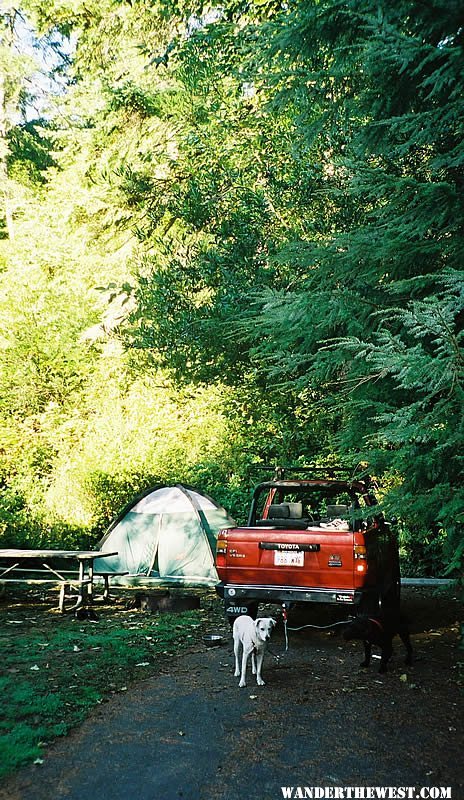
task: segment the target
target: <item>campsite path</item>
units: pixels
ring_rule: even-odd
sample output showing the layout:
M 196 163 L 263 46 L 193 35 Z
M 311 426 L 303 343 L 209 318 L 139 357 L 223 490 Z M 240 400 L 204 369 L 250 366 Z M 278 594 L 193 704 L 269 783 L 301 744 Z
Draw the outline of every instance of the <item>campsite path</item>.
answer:
M 277 662 L 267 653 L 263 673 L 268 685 L 259 688 L 250 681 L 247 688 L 239 690 L 232 672 L 232 644 L 209 650 L 199 647 L 170 662 L 170 671 L 135 685 L 96 709 L 86 723 L 48 750 L 43 766 L 24 769 L 0 788 L 1 800 L 82 800 L 82 796 L 111 800 L 279 800 L 283 786 L 381 786 L 452 787 L 454 800 L 464 797 L 462 724 L 464 704 L 458 669 L 458 606 L 416 596 L 410 591 L 405 610 L 415 622 L 412 631 L 416 657 L 413 667 L 404 668 L 401 647 L 397 645 L 389 673 L 378 676 L 375 660 L 370 670 L 358 670 L 362 647 L 357 643 L 345 644 L 334 633 L 309 631 L 291 635 L 289 651 Z M 276 653 L 284 652 L 284 638 L 278 630 L 270 648 Z

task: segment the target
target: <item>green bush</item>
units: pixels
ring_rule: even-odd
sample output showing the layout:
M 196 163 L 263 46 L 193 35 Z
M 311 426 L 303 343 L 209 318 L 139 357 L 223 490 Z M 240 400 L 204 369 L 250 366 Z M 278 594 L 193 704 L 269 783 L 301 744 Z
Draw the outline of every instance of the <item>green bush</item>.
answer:
M 445 575 L 447 563 L 446 556 L 446 532 L 441 529 L 434 531 L 425 531 L 416 526 L 401 525 L 399 534 L 400 544 L 401 569 L 403 576 L 414 577 L 441 577 Z
M 36 542 L 40 537 L 40 528 L 30 514 L 24 497 L 18 492 L 9 488 L 5 488 L 0 493 L 0 545 L 2 548 L 21 547 L 28 547 L 32 546 L 29 542 Z
M 23 495 L 13 489 L 7 488 L 0 493 L 0 548 L 25 548 L 32 549 L 36 548 L 59 549 L 85 549 L 92 545 L 91 532 L 77 526 L 70 526 L 60 522 L 51 523 L 38 516 L 29 508 Z
M 151 486 L 163 482 L 156 476 L 139 473 L 111 474 L 99 471 L 89 474 L 85 481 L 85 488 L 94 511 L 92 529 L 92 536 L 98 538 L 103 534 L 112 521 L 134 497 L 141 493 Z

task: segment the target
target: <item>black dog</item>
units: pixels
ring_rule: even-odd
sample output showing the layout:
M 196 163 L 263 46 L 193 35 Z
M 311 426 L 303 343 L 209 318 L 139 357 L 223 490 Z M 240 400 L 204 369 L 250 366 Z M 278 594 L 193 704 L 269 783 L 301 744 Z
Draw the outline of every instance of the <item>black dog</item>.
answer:
M 412 660 L 412 647 L 410 642 L 408 625 L 405 619 L 397 614 L 384 614 L 378 616 L 368 615 L 359 615 L 351 622 L 343 632 L 343 636 L 346 641 L 355 639 L 364 641 L 365 659 L 360 666 L 369 667 L 372 645 L 380 646 L 381 652 L 380 673 L 386 672 L 388 663 L 393 653 L 392 642 L 395 635 L 399 635 L 406 648 L 407 654 L 405 663 L 409 665 Z

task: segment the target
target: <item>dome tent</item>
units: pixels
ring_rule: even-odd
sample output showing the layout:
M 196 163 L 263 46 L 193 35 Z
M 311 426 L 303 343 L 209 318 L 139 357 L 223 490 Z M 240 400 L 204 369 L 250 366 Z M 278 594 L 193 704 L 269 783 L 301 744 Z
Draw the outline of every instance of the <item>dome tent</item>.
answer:
M 129 576 L 145 577 L 165 582 L 192 585 L 213 585 L 218 579 L 214 562 L 215 543 L 219 529 L 233 526 L 234 522 L 224 508 L 220 507 L 213 499 L 193 488 L 178 484 L 173 486 L 155 486 L 133 500 L 113 522 L 99 544 L 99 548 L 108 551 L 117 551 L 118 556 L 96 559 L 94 568 L 95 572 L 121 573 L 126 571 Z

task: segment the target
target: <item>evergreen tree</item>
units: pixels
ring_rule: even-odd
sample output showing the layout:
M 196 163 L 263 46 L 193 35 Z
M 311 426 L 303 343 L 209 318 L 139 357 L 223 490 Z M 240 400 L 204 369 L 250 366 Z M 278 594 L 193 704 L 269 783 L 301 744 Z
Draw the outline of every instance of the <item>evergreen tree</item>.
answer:
M 19 115 L 24 97 L 24 80 L 30 70 L 30 60 L 23 54 L 18 54 L 14 48 L 17 41 L 17 26 L 21 19 L 18 9 L 11 4 L 2 4 L 0 11 L 0 191 L 1 195 L 0 222 L 0 236 L 13 238 L 14 232 L 12 201 L 12 189 L 9 178 L 8 161 L 9 150 L 8 137 L 10 130 L 15 125 L 15 118 Z
M 307 270 L 296 291 L 265 291 L 242 326 L 258 357 L 269 360 L 274 370 L 286 370 L 290 381 L 295 374 L 301 387 L 324 388 L 324 402 L 338 411 L 340 420 L 338 440 L 342 451 L 366 457 L 379 472 L 387 469 L 398 475 L 398 485 L 389 502 L 412 524 L 447 533 L 448 559 L 455 567 L 463 553 L 458 517 L 462 506 L 462 374 L 463 150 L 464 116 L 463 87 L 464 61 L 462 4 L 436 1 L 431 8 L 420 3 L 298 3 L 286 17 L 286 24 L 274 32 L 273 52 L 282 52 L 284 44 L 294 65 L 304 64 L 312 78 L 304 91 L 317 102 L 325 101 L 325 128 L 315 134 L 335 144 L 330 150 L 332 173 L 339 176 L 339 186 L 327 185 L 326 194 L 339 210 L 332 218 L 336 229 L 325 231 L 322 245 L 315 235 L 296 241 L 280 255 Z M 301 138 L 314 135 L 303 118 L 296 119 Z M 338 127 L 342 126 L 347 139 L 341 147 Z M 291 86 L 290 97 L 302 87 Z

